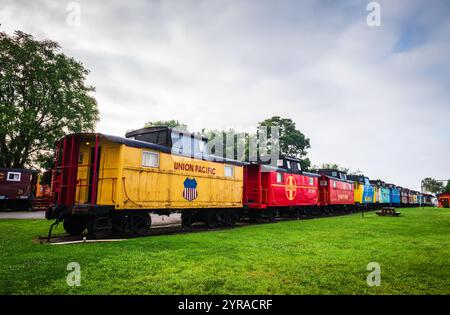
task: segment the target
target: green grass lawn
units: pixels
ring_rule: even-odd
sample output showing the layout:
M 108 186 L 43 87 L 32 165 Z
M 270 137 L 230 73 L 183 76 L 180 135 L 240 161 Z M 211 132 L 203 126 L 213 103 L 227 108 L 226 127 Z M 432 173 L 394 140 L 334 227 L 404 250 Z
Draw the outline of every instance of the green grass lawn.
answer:
M 0 294 L 7 294 L 450 294 L 450 210 L 431 208 L 401 209 L 402 217 L 379 217 L 373 212 L 367 213 L 363 220 L 359 214 L 345 216 L 257 225 L 219 231 L 148 237 L 110 243 L 95 243 L 52 246 L 32 243 L 32 239 L 47 232 L 50 223 L 45 220 L 0 220 Z M 81 265 L 81 287 L 70 287 L 66 284 L 67 264 L 74 261 Z M 370 271 L 366 270 L 368 262 L 378 262 L 381 266 L 381 287 L 369 287 L 365 280 Z M 62 233 L 61 226 L 55 232 Z

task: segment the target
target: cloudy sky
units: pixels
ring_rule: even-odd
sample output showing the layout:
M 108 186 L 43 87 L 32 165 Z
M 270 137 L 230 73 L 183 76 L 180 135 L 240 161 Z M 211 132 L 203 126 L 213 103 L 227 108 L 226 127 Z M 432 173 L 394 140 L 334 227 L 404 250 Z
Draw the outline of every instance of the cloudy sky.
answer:
M 365 172 L 368 176 L 420 190 L 420 180 L 427 176 L 447 179 L 450 175 L 450 1 L 380 0 L 381 26 L 367 25 L 367 0 L 328 1 L 232 0 L 79 1 L 74 5 L 67 1 L 34 1 L 0 0 L 0 30 L 10 33 L 17 29 L 30 33 L 40 39 L 48 38 L 60 42 L 63 52 L 83 62 L 90 71 L 89 82 L 95 87 L 101 115 L 97 131 L 117 135 L 124 135 L 125 131 L 143 126 L 149 120 L 176 119 L 187 124 L 192 131 L 208 128 L 234 128 L 240 131 L 253 131 L 259 121 L 274 115 L 292 118 L 303 133 L 311 139 L 310 157 L 315 164 L 330 162 Z M 79 25 L 75 16 L 77 3 L 80 9 Z

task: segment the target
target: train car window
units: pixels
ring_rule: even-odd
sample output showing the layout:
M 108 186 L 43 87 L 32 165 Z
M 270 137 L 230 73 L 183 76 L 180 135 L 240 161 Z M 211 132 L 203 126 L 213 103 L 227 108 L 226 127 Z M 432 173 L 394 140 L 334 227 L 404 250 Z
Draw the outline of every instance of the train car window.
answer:
M 82 164 L 83 162 L 83 152 L 80 152 L 79 155 L 78 164 Z
M 287 165 L 287 168 L 290 169 L 291 169 L 291 165 L 290 161 L 286 161 Z
M 233 167 L 228 165 L 225 165 L 225 176 L 228 177 L 233 177 Z
M 136 140 L 143 141 L 151 143 L 153 143 L 157 144 L 157 142 L 158 134 L 155 132 L 151 133 L 149 133 L 141 135 L 138 135 L 133 138 Z
M 279 167 L 283 167 L 283 160 L 279 159 L 278 161 L 277 159 L 277 166 Z
M 337 172 L 335 171 L 333 171 L 332 174 L 333 177 L 337 177 Z
M 277 183 L 281 183 L 282 181 L 282 173 L 278 172 L 276 173 L 277 175 Z
M 182 154 L 183 152 L 183 142 L 184 138 L 182 133 L 178 133 L 172 132 L 172 152 L 178 154 Z
M 200 140 L 198 144 L 199 150 L 201 153 L 205 153 L 206 151 L 206 142 L 202 140 L 201 142 Z
M 7 177 L 7 181 L 18 181 L 16 182 L 20 181 L 21 177 L 21 173 L 17 172 L 8 172 Z
M 159 154 L 154 152 L 144 151 L 142 153 L 142 166 L 147 167 L 159 167 Z
M 296 162 L 292 162 L 291 165 L 292 169 L 291 167 L 292 172 L 298 172 L 299 170 L 297 166 L 297 163 Z
M 313 178 L 309 178 L 309 185 L 312 186 L 314 185 L 314 179 Z
M 163 145 L 167 145 L 167 132 L 165 131 L 160 131 L 158 134 L 158 144 Z
M 297 167 L 300 172 L 301 170 L 301 165 L 298 161 L 297 163 Z
M 205 140 L 194 137 L 193 140 L 193 150 L 194 154 L 199 154 L 206 153 L 206 144 Z

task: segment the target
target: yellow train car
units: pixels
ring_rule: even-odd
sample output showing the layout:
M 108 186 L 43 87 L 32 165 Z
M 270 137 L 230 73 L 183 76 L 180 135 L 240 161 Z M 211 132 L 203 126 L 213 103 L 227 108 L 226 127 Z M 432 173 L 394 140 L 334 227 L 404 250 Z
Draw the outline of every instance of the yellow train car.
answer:
M 360 204 L 362 203 L 363 195 L 363 185 L 357 182 L 355 182 L 354 187 L 354 198 L 355 204 Z
M 370 184 L 369 178 L 362 175 L 348 175 L 347 178 L 355 182 L 354 189 L 354 198 L 356 207 L 362 205 L 368 208 L 373 207 L 374 199 L 374 186 Z
M 112 231 L 127 232 L 131 231 L 137 234 L 145 234 L 151 223 L 149 213 L 168 214 L 181 211 L 184 226 L 188 226 L 197 221 L 203 221 L 213 226 L 222 222 L 232 224 L 235 217 L 234 209 L 242 208 L 243 180 L 243 164 L 237 161 L 214 157 L 206 153 L 206 138 L 170 128 L 146 128 L 127 134 L 127 138 L 118 137 L 95 133 L 89 134 L 75 134 L 64 137 L 59 143 L 52 183 L 53 197 L 53 207 L 46 213 L 49 219 L 60 217 L 67 232 L 71 234 L 80 234 L 86 229 L 93 235 Z

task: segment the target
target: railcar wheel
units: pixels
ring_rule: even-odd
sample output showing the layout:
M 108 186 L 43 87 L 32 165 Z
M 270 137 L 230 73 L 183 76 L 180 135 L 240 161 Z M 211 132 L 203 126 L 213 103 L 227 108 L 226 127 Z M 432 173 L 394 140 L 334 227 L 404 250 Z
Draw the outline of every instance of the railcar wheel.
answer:
M 68 234 L 73 235 L 81 235 L 87 227 L 87 225 L 86 218 L 77 216 L 69 215 L 64 219 L 63 224 L 64 229 Z
M 269 209 L 265 211 L 264 215 L 267 221 L 271 222 L 275 220 L 275 211 L 273 209 Z
M 217 212 L 214 210 L 210 210 L 212 211 L 208 211 L 206 215 L 206 223 L 208 227 L 208 228 L 213 229 L 217 228 L 217 227 L 219 223 Z
M 129 217 L 125 214 L 116 214 L 111 217 L 112 224 L 112 230 L 114 234 L 123 235 L 130 233 Z
M 185 228 L 191 228 L 192 226 L 192 220 L 193 222 L 192 213 L 190 212 L 183 212 L 181 216 L 182 223 L 182 227 Z
M 224 226 L 233 227 L 235 226 L 236 219 L 235 214 L 233 210 L 224 210 L 222 213 L 222 223 Z
M 151 218 L 149 214 L 147 213 L 138 213 L 140 214 L 135 214 L 131 215 L 131 228 L 135 235 L 142 236 L 148 235 L 151 225 Z
M 112 231 L 112 227 L 111 222 L 109 216 L 97 216 L 89 219 L 87 225 L 88 234 L 93 238 L 95 239 L 99 239 L 109 237 Z

